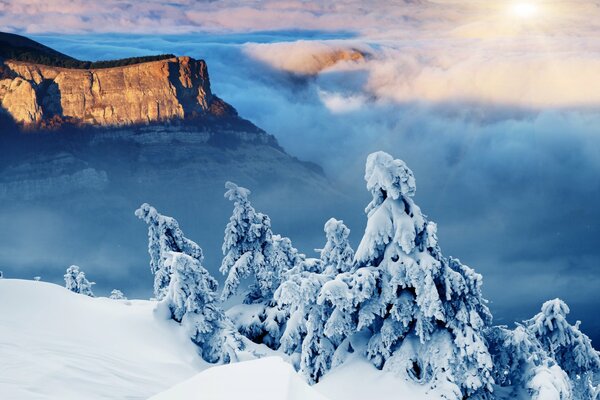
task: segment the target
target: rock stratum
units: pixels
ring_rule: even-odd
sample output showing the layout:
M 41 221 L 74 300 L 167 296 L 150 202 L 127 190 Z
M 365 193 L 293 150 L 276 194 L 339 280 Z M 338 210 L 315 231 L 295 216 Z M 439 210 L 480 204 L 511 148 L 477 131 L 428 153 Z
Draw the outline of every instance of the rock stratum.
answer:
M 208 70 L 205 62 L 188 57 L 176 57 L 168 59 L 119 67 L 98 69 L 71 69 L 11 60 L 4 60 L 0 83 L 0 105 L 17 122 L 25 125 L 40 124 L 46 121 L 60 121 L 67 120 L 75 123 L 105 126 L 135 124 L 207 116 L 231 116 L 237 114 L 233 108 L 211 92 Z

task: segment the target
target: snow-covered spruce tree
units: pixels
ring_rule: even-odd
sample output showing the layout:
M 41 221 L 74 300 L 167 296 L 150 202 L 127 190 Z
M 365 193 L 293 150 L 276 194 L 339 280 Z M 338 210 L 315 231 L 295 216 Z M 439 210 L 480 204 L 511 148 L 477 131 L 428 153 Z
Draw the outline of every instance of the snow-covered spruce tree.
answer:
M 95 283 L 87 280 L 84 272 L 80 271 L 79 266 L 73 265 L 68 267 L 64 276 L 65 283 L 65 287 L 69 290 L 73 292 L 89 296 L 94 297 L 92 287 Z
M 349 240 L 350 229 L 341 221 L 331 217 L 325 224 L 324 229 L 327 241 L 324 247 L 321 251 L 321 262 L 324 268 L 324 274 L 336 274 L 350 271 L 353 265 L 354 251 L 350 245 Z
M 182 253 L 168 251 L 165 255 L 165 264 L 172 273 L 168 289 L 161 303 L 167 306 L 173 319 L 185 327 L 192 341 L 199 346 L 202 357 L 207 361 L 212 363 L 221 362 L 226 363 L 237 360 L 236 352 L 242 348 L 242 342 L 231 322 L 216 304 L 218 283 L 201 264 L 202 260 Z
M 559 299 L 555 299 L 546 302 L 542 305 L 541 312 L 537 314 L 531 319 L 525 322 L 525 326 L 540 342 L 545 351 L 571 378 L 575 398 L 585 400 L 594 400 L 600 392 L 600 385 L 598 381 L 600 377 L 600 354 L 593 347 L 590 338 L 579 330 L 580 324 L 579 320 L 575 325 L 568 324 L 567 317 L 570 311 L 566 303 Z
M 250 191 L 227 181 L 225 197 L 234 202 L 234 210 L 225 230 L 224 241 L 222 248 L 224 256 L 220 270 L 227 276 L 221 298 L 225 300 L 236 293 L 243 279 L 249 278 L 251 283 L 244 299 L 245 304 L 232 307 L 228 312 L 240 333 L 255 342 L 265 344 L 274 349 L 278 348 L 282 330 L 289 316 L 289 308 L 276 303 L 273 298 L 274 291 L 279 287 L 282 276 L 289 271 L 303 264 L 305 257 L 294 248 L 289 239 L 272 233 L 269 216 L 255 211 L 248 198 Z
M 124 296 L 123 292 L 117 289 L 113 289 L 110 294 L 109 298 L 115 300 L 127 300 L 127 298 L 128 297 Z
M 567 400 L 572 398 L 571 384 L 568 376 L 547 353 L 537 338 L 524 325 L 518 325 L 513 331 L 501 326 L 490 327 L 486 331 L 486 339 L 495 367 L 493 375 L 495 384 L 504 388 L 505 394 L 511 398 L 529 398 L 533 400 Z
M 274 250 L 270 219 L 267 215 L 257 212 L 251 204 L 248 198 L 250 191 L 231 182 L 227 182 L 225 186 L 227 190 L 224 196 L 234 203 L 234 210 L 225 230 L 224 241 L 222 248 L 224 256 L 220 271 L 227 276 L 221 298 L 226 299 L 236 293 L 242 279 L 252 277 L 253 281 L 245 298 L 245 302 L 252 303 L 271 300 L 274 291 L 279 285 L 280 271 L 276 270 L 274 264 Z
M 483 329 L 491 323 L 491 316 L 481 293 L 482 277 L 455 259 L 443 257 L 437 241 L 436 225 L 429 221 L 412 199 L 416 189 L 413 173 L 402 160 L 394 160 L 388 153 L 378 152 L 370 155 L 367 160 L 365 178 L 373 199 L 366 209 L 368 220 L 366 230 L 355 256 L 355 272 L 340 274 L 332 281 L 326 283 L 321 292 L 319 302 L 329 300 L 335 307 L 325 326 L 325 335 L 336 340 L 358 331 L 367 332 L 370 336 L 366 354 L 376 367 L 393 371 L 400 375 L 431 386 L 445 382 L 453 382 L 456 398 L 492 391 L 492 361 L 483 336 Z
M 316 383 L 336 362 L 336 350 L 345 339 L 346 335 L 325 335 L 326 322 L 330 319 L 333 309 L 331 302 L 319 297 L 322 287 L 340 273 L 349 271 L 352 267 L 354 253 L 349 243 L 348 238 L 350 231 L 342 222 L 331 218 L 325 225 L 326 243 L 317 262 L 306 260 L 304 270 L 290 274 L 288 279 L 282 283 L 276 292 L 275 297 L 280 304 L 289 307 L 290 315 L 281 339 L 281 349 L 288 354 L 296 352 L 300 355 L 297 367 L 309 383 Z
M 166 255 L 169 252 L 180 252 L 198 260 L 203 258 L 202 250 L 196 243 L 185 237 L 176 219 L 161 214 L 153 207 L 144 202 L 134 214 L 148 224 L 148 234 L 149 240 L 148 249 L 150 256 L 150 267 L 151 271 L 154 275 L 154 296 L 157 300 L 161 300 L 164 296 L 169 284 L 171 272 L 165 265 Z

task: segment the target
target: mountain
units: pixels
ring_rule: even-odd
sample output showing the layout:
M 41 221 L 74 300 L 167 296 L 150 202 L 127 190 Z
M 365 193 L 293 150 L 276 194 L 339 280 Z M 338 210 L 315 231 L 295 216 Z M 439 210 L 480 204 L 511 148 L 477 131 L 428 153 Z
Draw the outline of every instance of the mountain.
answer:
M 18 40 L 11 36 L 12 42 L 3 41 L 0 35 L 0 53 L 4 58 L 0 83 L 0 104 L 17 122 L 27 125 L 68 121 L 72 123 L 100 126 L 133 124 L 207 116 L 237 116 L 236 110 L 212 93 L 206 62 L 188 57 L 173 57 L 150 61 L 145 58 L 120 61 L 104 62 L 105 68 L 83 68 L 76 62 L 71 62 L 76 68 L 63 68 L 71 58 L 27 39 Z M 23 60 L 42 60 L 50 65 Z M 14 49 L 32 49 L 24 53 Z M 16 48 L 15 43 L 24 45 Z
M 149 202 L 168 214 L 189 222 L 186 229 L 203 247 L 215 273 L 218 263 L 223 229 L 231 212 L 230 205 L 223 197 L 225 181 L 234 181 L 253 190 L 253 197 L 286 234 L 305 238 L 310 229 L 318 236 L 306 248 L 314 248 L 321 240 L 323 222 L 317 214 L 302 215 L 307 210 L 335 209 L 334 203 L 329 201 L 335 191 L 318 165 L 298 160 L 283 149 L 274 137 L 238 115 L 235 109 L 212 93 L 206 62 L 185 56 L 114 67 L 122 61 L 107 62 L 108 67 L 95 69 L 67 68 L 13 60 L 3 60 L 11 76 L 0 81 L 0 219 L 6 229 L 0 233 L 0 267 L 10 276 L 28 277 L 32 268 L 50 280 L 59 280 L 66 264 L 78 262 L 93 274 L 103 274 L 116 265 L 122 275 L 127 275 L 132 288 L 149 288 L 142 282 L 149 277 L 144 228 L 132 214 L 141 203 Z M 53 53 L 40 44 L 35 57 Z M 108 285 L 120 279 L 118 275 L 110 272 Z

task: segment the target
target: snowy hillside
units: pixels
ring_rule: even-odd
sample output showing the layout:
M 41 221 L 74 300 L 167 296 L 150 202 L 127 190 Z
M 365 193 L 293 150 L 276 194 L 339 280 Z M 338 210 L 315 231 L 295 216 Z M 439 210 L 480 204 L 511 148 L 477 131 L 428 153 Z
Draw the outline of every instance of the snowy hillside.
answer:
M 13 400 L 56 399 L 145 399 L 151 396 L 152 400 L 195 399 L 232 399 L 243 393 L 245 399 L 278 400 L 363 400 L 366 393 L 376 393 L 386 399 L 393 393 L 410 393 L 409 399 L 429 398 L 421 388 L 395 379 L 393 375 L 378 371 L 365 361 L 350 362 L 312 388 L 282 358 L 272 357 L 215 367 L 202 361 L 196 352 L 196 348 L 177 324 L 156 313 L 156 302 L 140 300 L 113 300 L 106 298 L 93 298 L 73 293 L 57 285 L 33 281 L 0 279 L 0 398 Z M 256 351 L 270 354 L 268 349 L 257 346 Z
M 192 376 L 207 366 L 196 353 L 196 348 L 174 322 L 154 314 L 155 303 L 146 301 L 111 300 L 107 298 L 93 298 L 73 293 L 59 286 L 42 282 L 0 279 L 0 399 L 143 399 Z

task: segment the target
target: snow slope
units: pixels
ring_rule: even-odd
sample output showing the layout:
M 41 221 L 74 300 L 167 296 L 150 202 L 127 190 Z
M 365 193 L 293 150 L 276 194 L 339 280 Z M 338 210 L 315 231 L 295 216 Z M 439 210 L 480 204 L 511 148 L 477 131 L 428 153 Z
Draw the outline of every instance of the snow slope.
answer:
M 249 359 L 252 353 L 264 355 L 262 359 L 215 367 L 202 361 L 186 334 L 177 324 L 155 311 L 156 302 L 140 300 L 113 300 L 106 298 L 92 298 L 71 292 L 54 284 L 22 280 L 0 279 L 0 399 L 20 400 L 75 399 L 97 400 L 106 399 L 146 399 L 153 395 L 152 400 L 214 400 L 243 398 L 247 400 L 363 400 L 367 398 L 425 400 L 441 399 L 440 392 L 428 392 L 419 385 L 406 382 L 389 373 L 376 370 L 368 361 L 354 354 L 341 366 L 333 370 L 318 384 L 311 387 L 281 357 L 272 357 L 278 354 L 260 344 L 250 349 L 241 359 Z M 353 343 L 358 353 L 365 343 Z
M 151 398 L 150 400 L 176 400 L 180 399 L 193 400 L 230 400 L 234 399 L 255 400 L 328 400 L 304 382 L 300 375 L 295 372 L 292 366 L 278 357 L 268 357 L 260 359 L 221 366 L 211 368 L 184 382 L 170 389 Z
M 144 399 L 196 374 L 207 366 L 196 353 L 196 348 L 176 324 L 154 313 L 155 302 L 112 300 L 105 298 L 92 298 L 72 293 L 59 286 L 42 282 L 0 279 L 0 398 L 13 400 L 26 399 Z

